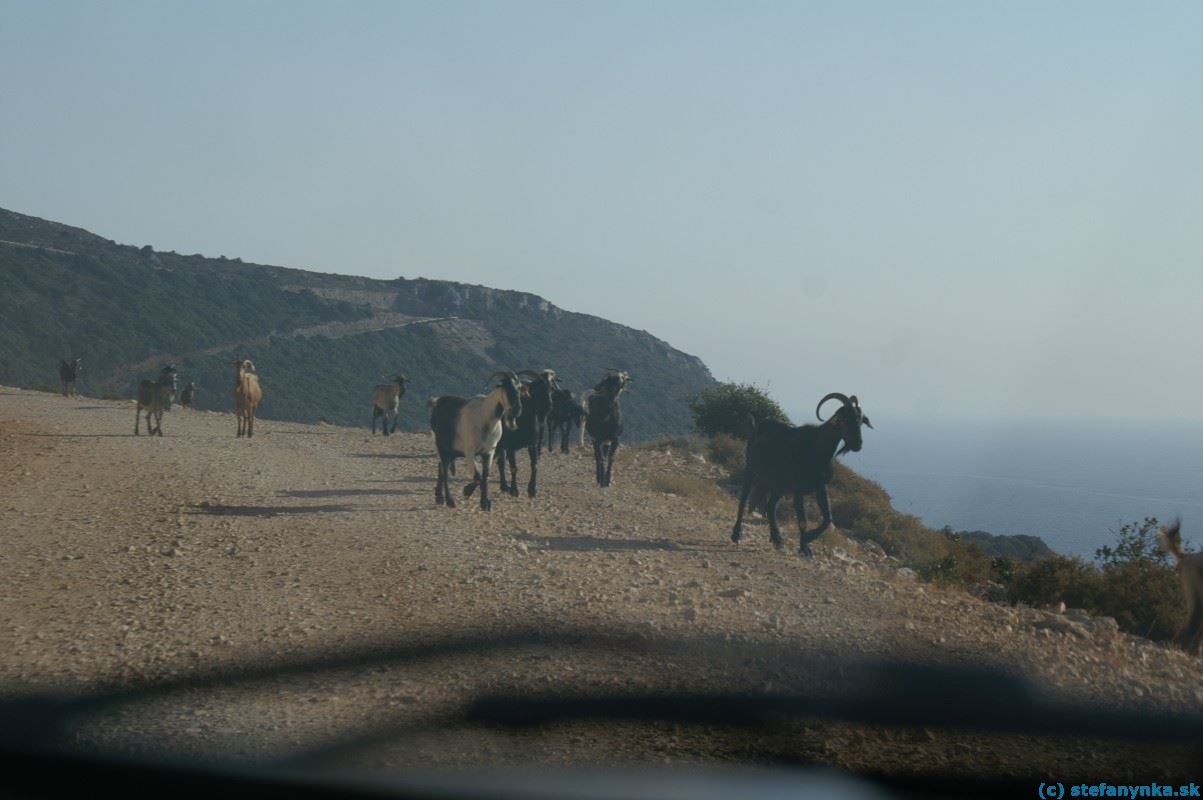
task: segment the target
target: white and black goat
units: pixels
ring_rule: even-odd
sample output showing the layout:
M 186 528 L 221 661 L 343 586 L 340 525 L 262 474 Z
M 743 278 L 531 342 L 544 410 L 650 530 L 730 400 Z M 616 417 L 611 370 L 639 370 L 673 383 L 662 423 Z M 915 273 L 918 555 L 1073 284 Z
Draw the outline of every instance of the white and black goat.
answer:
M 135 426 L 134 434 L 138 436 L 140 419 L 144 412 L 147 431 L 149 435 L 157 435 L 162 436 L 161 423 L 164 410 L 168 409 L 175 398 L 177 387 L 177 376 L 175 368 L 170 365 L 164 365 L 156 381 L 142 380 L 138 387 Z M 151 426 L 152 416 L 155 424 Z
M 389 419 L 392 415 L 392 427 L 391 432 L 395 432 L 399 413 L 400 403 L 405 394 L 407 378 L 404 374 L 396 374 L 391 382 L 376 385 L 373 394 L 372 429 L 373 436 L 376 431 L 376 421 L 378 417 L 383 417 L 382 426 L 382 432 L 385 437 L 390 434 Z
M 1187 552 L 1182 549 L 1180 530 L 1180 522 L 1176 521 L 1172 525 L 1160 531 L 1159 537 L 1162 548 L 1173 557 L 1181 580 L 1187 611 L 1187 619 L 1179 631 L 1176 638 L 1179 645 L 1190 654 L 1197 654 L 1203 646 L 1203 552 Z
M 554 370 L 545 369 L 540 372 L 521 370 L 518 375 L 527 377 L 522 386 L 522 410 L 514 430 L 504 430 L 498 445 L 497 463 L 499 472 L 500 489 L 516 497 L 519 493 L 517 484 L 516 453 L 521 449 L 527 449 L 530 466 L 530 477 L 527 488 L 528 496 L 534 498 L 537 493 L 537 470 L 544 429 L 552 408 L 553 394 L 559 382 Z M 506 480 L 506 464 L 508 460 L 510 471 L 510 481 Z
M 78 391 L 76 385 L 76 381 L 81 368 L 82 358 L 76 358 L 71 361 L 61 360 L 59 370 L 62 393 L 64 397 L 68 397 L 73 394 L 78 396 Z
M 559 432 L 561 440 L 561 452 L 565 453 L 569 452 L 569 437 L 573 424 L 580 429 L 583 443 L 583 436 L 586 414 L 583 404 L 577 400 L 570 390 L 558 388 L 553 391 L 551 412 L 548 417 L 547 428 L 547 449 L 549 453 L 553 451 L 555 434 Z
M 628 372 L 612 369 L 594 388 L 587 398 L 585 428 L 593 442 L 597 483 L 603 488 L 612 485 L 612 472 L 614 459 L 623 429 L 620 396 L 632 381 Z
M 436 503 L 454 507 L 455 503 L 448 484 L 449 476 L 454 474 L 456 458 L 467 457 L 473 461 L 474 480 L 464 488 L 464 495 L 469 497 L 478 485 L 481 489 L 481 508 L 488 511 L 491 507 L 488 492 L 488 477 L 495 451 L 504 429 L 514 430 L 518 416 L 522 413 L 521 386 L 519 378 L 513 372 L 496 372 L 490 378 L 488 383 L 497 382 L 490 394 L 470 398 L 448 395 L 430 399 L 431 424 L 439 460 L 435 494 Z M 478 457 L 482 460 L 479 469 L 475 463 Z
M 868 417 L 863 414 L 857 398 L 833 392 L 824 397 L 816 408 L 816 416 L 822 421 L 820 410 L 831 399 L 841 400 L 842 407 L 821 425 L 792 426 L 775 420 L 751 420 L 752 429 L 747 444 L 745 474 L 737 515 L 731 537 L 736 543 L 741 539 L 743 515 L 753 488 L 768 495 L 765 506 L 773 544 L 780 549 L 783 543 L 776 517 L 776 505 L 784 494 L 792 494 L 795 514 L 798 520 L 800 540 L 799 549 L 802 554 L 811 556 L 809 545 L 832 524 L 827 486 L 833 476 L 833 458 L 848 451 L 857 452 L 862 448 L 861 425 L 873 428 Z M 803 498 L 810 493 L 815 495 L 822 517 L 819 527 L 807 533 Z

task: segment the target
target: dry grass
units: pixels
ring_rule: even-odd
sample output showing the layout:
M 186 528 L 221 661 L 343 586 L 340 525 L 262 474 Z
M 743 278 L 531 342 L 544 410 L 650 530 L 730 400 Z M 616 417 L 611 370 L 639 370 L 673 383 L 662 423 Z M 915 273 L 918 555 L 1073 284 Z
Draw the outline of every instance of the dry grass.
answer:
M 735 500 L 731 495 L 712 480 L 697 475 L 679 474 L 657 474 L 650 477 L 648 482 L 649 488 L 654 491 L 687 499 L 702 507 L 708 508 L 718 513 L 734 515 L 735 509 Z
M 741 476 L 746 462 L 746 449 L 747 445 L 745 440 L 726 434 L 720 433 L 711 438 L 707 447 L 707 456 L 712 462 L 720 465 L 729 470 L 733 476 Z
M 697 435 L 681 435 L 679 436 L 662 436 L 652 441 L 636 445 L 636 448 L 650 451 L 671 453 L 678 456 L 706 455 L 709 440 Z

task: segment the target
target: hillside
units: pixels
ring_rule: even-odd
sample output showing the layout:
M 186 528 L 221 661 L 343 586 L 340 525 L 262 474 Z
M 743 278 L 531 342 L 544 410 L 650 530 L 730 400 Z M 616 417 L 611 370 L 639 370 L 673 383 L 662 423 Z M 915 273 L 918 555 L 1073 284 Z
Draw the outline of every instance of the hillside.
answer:
M 477 392 L 493 370 L 554 367 L 574 392 L 592 386 L 608 366 L 630 370 L 637 383 L 624 404 L 633 440 L 689 429 L 688 397 L 715 382 L 703 363 L 649 334 L 588 315 L 563 310 L 532 294 L 421 278 L 384 280 L 328 274 L 122 245 L 83 230 L 0 209 L 0 378 L 0 382 L 43 389 L 56 385 L 59 359 L 75 356 L 85 359 L 79 388 L 88 395 L 132 396 L 134 385 L 167 361 L 177 364 L 183 381 L 197 381 L 199 409 L 228 410 L 231 358 L 249 358 L 256 362 L 265 391 L 261 417 L 302 422 L 328 421 L 355 426 L 370 423 L 370 389 L 383 375 L 404 372 L 412 379 L 402 411 L 402 427 L 413 431 L 427 426 L 425 399 L 436 394 Z
M 928 665 L 981 663 L 1025 677 L 1050 698 L 1147 713 L 1203 710 L 1203 661 L 1116 630 L 1112 621 L 992 603 L 916 580 L 886 555 L 829 531 L 810 560 L 772 549 L 763 522 L 752 523 L 739 546 L 728 539 L 734 501 L 722 491 L 684 494 L 682 481 L 713 485 L 718 467 L 651 447 L 623 448 L 618 457 L 612 490 L 594 486 L 589 459 L 580 448 L 542 460 L 538 498 L 499 496 L 487 515 L 470 502 L 449 510 L 433 503 L 435 461 L 428 433 L 373 439 L 366 430 L 265 421 L 253 441 L 235 439 L 232 415 L 173 411 L 164 420 L 164 438 L 133 437 L 130 403 L 76 399 L 0 387 L 0 530 L 6 531 L 0 565 L 0 702 L 42 691 L 130 690 L 164 684 L 169 691 L 87 709 L 56 734 L 77 746 L 107 745 L 180 757 L 270 762 L 292 755 L 307 765 L 384 769 L 580 763 L 733 763 L 767 757 L 861 771 L 896 769 L 923 775 L 949 770 L 1114 780 L 1132 775 L 1197 775 L 1197 752 L 1175 747 L 837 723 L 821 720 L 728 732 L 709 726 L 570 724 L 521 733 L 465 728 L 432 729 L 431 723 L 487 693 L 701 690 L 838 694 L 856 685 L 859 662 L 887 659 Z M 403 660 L 408 647 L 474 632 L 491 636 L 563 629 L 636 632 L 638 640 L 584 647 L 506 648 Z M 710 658 L 655 647 L 685 636 L 730 643 Z M 330 669 L 288 667 L 337 658 Z M 962 703 L 964 687 L 952 686 L 947 703 Z M 203 676 L 247 676 L 232 686 Z M 313 764 L 313 752 L 337 760 Z

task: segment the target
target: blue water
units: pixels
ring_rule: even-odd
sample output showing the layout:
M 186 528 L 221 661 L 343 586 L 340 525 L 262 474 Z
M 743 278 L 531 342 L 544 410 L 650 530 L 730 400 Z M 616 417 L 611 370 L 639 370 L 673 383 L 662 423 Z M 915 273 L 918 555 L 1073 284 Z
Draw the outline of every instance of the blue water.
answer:
M 1039 536 L 1055 551 L 1092 557 L 1098 547 L 1110 543 L 1121 524 L 1154 515 L 1162 520 L 1182 516 L 1184 539 L 1203 540 L 1203 429 L 1166 422 L 1151 414 L 1123 423 L 998 420 L 894 419 L 873 413 L 874 430 L 865 430 L 864 450 L 841 457 L 850 467 L 884 486 L 898 510 L 917 515 L 929 526 Z

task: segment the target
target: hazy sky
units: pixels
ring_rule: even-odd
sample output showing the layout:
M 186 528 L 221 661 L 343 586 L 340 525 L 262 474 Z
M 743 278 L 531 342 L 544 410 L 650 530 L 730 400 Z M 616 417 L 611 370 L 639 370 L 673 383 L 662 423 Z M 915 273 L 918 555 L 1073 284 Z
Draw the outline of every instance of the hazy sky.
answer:
M 717 377 L 765 384 L 790 409 L 808 408 L 828 390 L 858 393 L 873 417 L 920 412 L 1203 418 L 1203 117 L 1203 3 L 1089 2 L 580 3 L 0 2 L 0 206 L 84 227 L 124 243 L 352 274 L 443 278 L 535 292 L 562 306 L 646 329 L 706 361 Z

